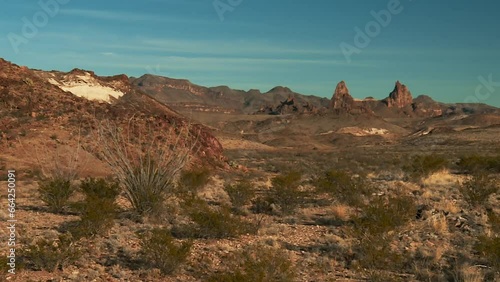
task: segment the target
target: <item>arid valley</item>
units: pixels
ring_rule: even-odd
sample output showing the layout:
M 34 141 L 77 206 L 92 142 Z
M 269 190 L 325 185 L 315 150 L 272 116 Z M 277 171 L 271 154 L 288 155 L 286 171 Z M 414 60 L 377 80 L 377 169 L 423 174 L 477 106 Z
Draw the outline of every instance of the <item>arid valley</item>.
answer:
M 409 89 L 399 81 L 388 86 L 387 99 L 354 99 L 344 81 L 337 84 L 330 99 L 302 95 L 280 85 L 265 93 L 195 85 L 187 81 L 151 75 L 135 78 L 122 75 L 101 78 L 90 71 L 77 69 L 67 72 L 33 70 L 2 60 L 0 64 L 0 114 L 2 187 L 15 183 L 15 239 L 16 275 L 5 275 L 7 281 L 495 281 L 499 278 L 499 237 L 500 109 L 482 104 L 444 104 L 425 96 L 413 97 Z M 0 215 L 5 222 L 13 218 L 8 209 L 2 209 Z M 2 269 L 7 273 L 9 258 L 3 255 Z M 9 229 L 2 228 L 2 238 L 9 238 Z M 4 243 L 2 253 L 10 254 Z

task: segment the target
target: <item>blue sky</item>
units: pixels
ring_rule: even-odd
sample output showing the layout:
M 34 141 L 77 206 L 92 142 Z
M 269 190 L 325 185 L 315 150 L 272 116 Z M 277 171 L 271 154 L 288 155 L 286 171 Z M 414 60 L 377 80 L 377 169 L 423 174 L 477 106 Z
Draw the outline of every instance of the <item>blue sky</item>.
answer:
M 400 80 L 409 87 L 415 97 L 424 93 L 442 102 L 468 102 L 475 101 L 500 106 L 500 2 L 496 0 L 473 1 L 459 0 L 430 1 L 424 0 L 199 0 L 86 1 L 70 0 L 13 1 L 0 0 L 2 7 L 0 14 L 0 56 L 17 64 L 39 69 L 68 71 L 74 68 L 90 69 L 101 75 L 126 74 L 134 77 L 147 73 L 188 79 L 195 83 L 208 86 L 227 85 L 233 88 L 247 90 L 253 88 L 267 91 L 277 85 L 287 86 L 300 93 L 330 97 L 337 83 L 342 80 L 346 81 L 353 97 L 362 98 L 369 96 L 384 99 L 392 89 L 396 80 Z M 364 32 L 369 26 L 368 45 L 354 40 L 358 29 Z M 390 14 L 391 19 L 385 22 L 377 21 L 371 12 Z M 347 60 L 340 45 L 357 49 Z M 58 4 L 54 12 L 44 10 L 40 2 Z M 32 31 L 26 28 L 26 20 L 38 30 Z

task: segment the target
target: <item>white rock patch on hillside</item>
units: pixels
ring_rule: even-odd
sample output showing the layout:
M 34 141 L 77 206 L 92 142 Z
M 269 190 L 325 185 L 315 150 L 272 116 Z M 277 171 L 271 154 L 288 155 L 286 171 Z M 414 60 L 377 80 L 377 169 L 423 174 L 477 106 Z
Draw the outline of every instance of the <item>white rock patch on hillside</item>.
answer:
M 85 73 L 85 75 L 67 76 L 61 81 L 59 82 L 54 79 L 49 79 L 49 83 L 56 85 L 60 88 L 64 90 L 72 93 L 77 96 L 85 98 L 91 100 L 95 100 L 109 102 L 111 101 L 111 97 L 118 98 L 124 95 L 124 93 L 108 86 L 101 85 L 90 73 Z
M 386 129 L 374 128 L 369 128 L 349 127 L 345 127 L 338 130 L 337 133 L 348 134 L 350 134 L 356 136 L 364 136 L 381 135 L 385 135 L 389 133 L 390 132 Z

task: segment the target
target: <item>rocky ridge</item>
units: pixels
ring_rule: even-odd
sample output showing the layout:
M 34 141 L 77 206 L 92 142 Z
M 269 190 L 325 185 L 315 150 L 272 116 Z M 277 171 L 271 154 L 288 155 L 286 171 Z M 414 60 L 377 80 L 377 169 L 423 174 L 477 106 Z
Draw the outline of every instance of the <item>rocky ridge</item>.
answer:
M 193 152 L 200 160 L 214 163 L 222 160 L 222 147 L 218 141 L 205 126 L 198 124 L 192 124 L 180 114 L 147 95 L 139 91 L 132 86 L 125 75 L 120 75 L 108 77 L 100 77 L 89 71 L 75 69 L 69 73 L 57 72 L 46 72 L 22 67 L 0 59 L 0 144 L 8 146 L 15 140 L 29 140 L 38 136 L 37 132 L 54 132 L 61 131 L 61 135 L 74 134 L 81 132 L 91 132 L 97 122 L 104 120 L 110 120 L 118 126 L 125 126 L 129 123 L 135 121 L 144 125 L 143 130 L 158 129 L 162 135 L 172 131 L 163 129 L 186 126 L 190 127 L 190 136 L 197 145 Z M 82 93 L 82 89 L 88 92 L 103 94 L 97 97 L 85 97 Z M 91 138 L 87 138 L 87 142 L 96 142 Z M 113 93 L 122 93 L 114 98 Z M 163 136 L 169 140 L 175 140 L 167 136 Z M 75 85 L 79 87 L 69 87 Z

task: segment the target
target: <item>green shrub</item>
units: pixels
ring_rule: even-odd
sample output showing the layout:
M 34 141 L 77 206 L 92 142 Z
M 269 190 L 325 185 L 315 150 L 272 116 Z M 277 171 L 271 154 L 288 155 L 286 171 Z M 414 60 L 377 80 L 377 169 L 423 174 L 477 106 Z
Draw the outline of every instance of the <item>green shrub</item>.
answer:
M 418 180 L 431 174 L 443 169 L 447 167 L 449 163 L 447 159 L 439 155 L 433 154 L 428 155 L 419 155 L 415 156 L 411 159 L 407 165 L 403 165 L 403 170 L 407 173 L 410 178 L 414 180 Z
M 253 186 L 250 182 L 246 181 L 241 181 L 234 185 L 225 185 L 225 189 L 235 209 L 239 210 L 252 199 L 255 195 L 255 191 Z
M 184 171 L 181 174 L 179 180 L 177 184 L 177 192 L 182 194 L 183 193 L 193 193 L 195 194 L 208 183 L 211 173 L 208 169 L 203 168 L 199 169 L 196 169 Z
M 272 187 L 269 193 L 268 199 L 269 203 L 277 205 L 280 209 L 283 214 L 292 214 L 299 206 L 303 201 L 306 194 L 298 189 L 299 187 L 302 175 L 300 172 L 292 171 L 275 177 L 271 180 L 272 184 Z
M 120 192 L 120 188 L 118 182 L 112 180 L 88 178 L 81 182 L 80 187 L 81 191 L 85 194 L 86 199 L 100 200 L 113 203 L 116 199 Z
M 353 178 L 348 172 L 335 170 L 328 170 L 324 174 L 314 181 L 319 192 L 324 192 L 329 194 L 337 199 L 341 202 L 349 205 L 358 206 L 362 204 L 362 196 L 371 193 L 372 189 L 368 184 L 363 181 L 361 177 Z
M 269 198 L 271 197 L 266 197 L 260 196 L 252 200 L 252 204 L 250 209 L 253 213 L 258 214 L 267 214 L 272 215 L 274 212 L 273 204 L 271 203 L 272 199 Z
M 81 182 L 80 188 L 85 196 L 85 200 L 76 207 L 81 214 L 81 220 L 74 230 L 72 231 L 74 236 L 78 238 L 95 235 L 101 235 L 108 231 L 112 227 L 118 207 L 115 201 L 120 192 L 118 182 L 108 181 L 104 179 L 98 179 L 88 178 Z
M 495 234 L 500 235 L 500 216 L 493 211 L 488 209 L 487 211 L 488 221 L 489 225 L 490 225 L 492 230 Z
M 372 235 L 363 235 L 360 239 L 360 243 L 354 247 L 354 250 L 358 259 L 359 265 L 362 269 L 393 270 L 398 270 L 403 266 L 404 260 L 404 256 L 401 254 L 391 249 L 391 244 L 392 236 Z
M 257 226 L 243 220 L 236 216 L 232 215 L 230 209 L 227 207 L 223 206 L 215 208 L 210 207 L 206 202 L 198 198 L 194 197 L 185 202 L 185 206 L 187 213 L 193 224 L 174 228 L 174 233 L 180 236 L 200 238 L 225 238 L 236 237 L 242 234 L 257 232 Z
M 231 270 L 212 275 L 208 280 L 210 282 L 282 282 L 295 281 L 296 276 L 296 272 L 294 267 L 288 256 L 284 252 L 268 247 L 258 247 L 256 248 L 248 248 L 243 251 L 234 255 L 229 266 Z
M 51 240 L 43 239 L 39 240 L 34 244 L 26 246 L 22 253 L 22 260 L 28 268 L 35 270 L 44 270 L 49 272 L 53 272 L 77 261 L 82 255 L 78 242 L 76 242 L 70 234 L 61 234 L 57 240 Z
M 372 270 L 370 271 L 365 271 L 367 277 L 367 281 L 374 282 L 402 282 L 406 281 L 403 277 L 399 277 L 393 273 L 384 271 L 376 270 Z
M 376 198 L 363 208 L 363 214 L 360 216 L 354 219 L 354 232 L 359 236 L 364 234 L 373 235 L 380 235 L 385 233 L 405 224 L 416 216 L 417 208 L 412 198 L 408 196 L 404 196 L 400 197 L 389 197 L 387 200 L 383 198 Z
M 70 180 L 68 180 L 61 178 L 49 178 L 51 179 L 46 179 L 40 182 L 38 190 L 42 201 L 46 203 L 51 211 L 57 213 L 63 212 L 67 205 L 70 197 L 74 193 L 75 189 Z
M 392 250 L 390 246 L 393 237 L 390 232 L 404 225 L 416 216 L 417 208 L 412 198 L 408 196 L 400 196 L 402 197 L 376 198 L 362 208 L 362 214 L 354 219 L 354 224 L 352 228 L 352 233 L 359 240 L 359 244 L 355 248 L 356 256 L 358 258 L 360 268 L 394 270 L 402 266 L 405 261 L 404 256 Z
M 494 173 L 500 173 L 500 155 L 494 156 L 468 155 L 470 156 L 465 156 L 461 158 L 457 164 L 459 168 L 466 172 L 475 173 L 485 172 L 488 171 Z
M 171 274 L 181 265 L 185 262 L 190 253 L 192 242 L 176 243 L 169 230 L 162 228 L 156 228 L 142 234 L 138 234 L 139 238 L 141 241 L 141 254 L 148 264 L 158 268 L 163 274 L 167 275 Z
M 500 237 L 496 236 L 494 237 L 480 236 L 477 242 L 474 247 L 475 249 L 482 257 L 486 259 L 490 265 L 500 271 Z
M 491 178 L 486 174 L 483 173 L 474 175 L 469 179 L 459 186 L 459 189 L 464 198 L 471 206 L 476 207 L 486 203 L 490 195 L 498 191 L 499 188 L 497 180 Z

